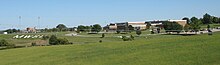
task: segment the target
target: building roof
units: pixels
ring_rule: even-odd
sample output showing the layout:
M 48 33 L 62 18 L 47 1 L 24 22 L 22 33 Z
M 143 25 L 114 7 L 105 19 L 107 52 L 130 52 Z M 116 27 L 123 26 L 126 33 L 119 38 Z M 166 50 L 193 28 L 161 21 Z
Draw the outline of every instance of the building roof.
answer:
M 186 20 L 167 20 L 170 21 L 177 21 L 175 22 L 182 21 L 188 21 Z

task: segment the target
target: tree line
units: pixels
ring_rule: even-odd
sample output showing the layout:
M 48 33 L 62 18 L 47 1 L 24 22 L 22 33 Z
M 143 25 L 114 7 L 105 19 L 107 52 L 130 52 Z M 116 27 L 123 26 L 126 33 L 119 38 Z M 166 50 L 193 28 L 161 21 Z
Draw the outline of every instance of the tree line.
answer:
M 207 13 L 201 18 L 194 17 L 188 18 L 189 17 L 185 17 L 181 20 L 187 20 L 187 23 L 184 27 L 179 24 L 178 24 L 174 22 L 165 22 L 163 23 L 164 27 L 164 28 L 166 31 L 167 32 L 177 32 L 178 33 L 182 31 L 183 30 L 186 32 L 190 31 L 190 30 L 194 32 L 196 32 L 200 31 L 201 27 L 201 25 L 205 25 L 209 26 L 209 24 L 220 24 L 220 17 L 212 16 Z
M 97 24 L 92 25 L 88 26 L 80 25 L 77 27 L 69 28 L 63 24 L 60 24 L 58 25 L 54 28 L 50 29 L 46 28 L 45 29 L 41 29 L 42 32 L 61 32 L 70 31 L 83 32 L 100 32 L 102 29 L 101 25 Z

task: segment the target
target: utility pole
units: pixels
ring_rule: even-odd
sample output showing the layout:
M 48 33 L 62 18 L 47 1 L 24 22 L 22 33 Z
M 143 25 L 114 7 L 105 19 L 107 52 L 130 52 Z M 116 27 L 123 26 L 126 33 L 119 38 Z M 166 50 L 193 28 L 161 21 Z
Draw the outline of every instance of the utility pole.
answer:
M 38 27 L 40 30 L 40 16 L 38 16 Z
M 21 31 L 22 28 L 22 26 L 21 19 L 22 21 L 22 16 L 19 16 L 19 20 L 18 29 L 19 27 Z

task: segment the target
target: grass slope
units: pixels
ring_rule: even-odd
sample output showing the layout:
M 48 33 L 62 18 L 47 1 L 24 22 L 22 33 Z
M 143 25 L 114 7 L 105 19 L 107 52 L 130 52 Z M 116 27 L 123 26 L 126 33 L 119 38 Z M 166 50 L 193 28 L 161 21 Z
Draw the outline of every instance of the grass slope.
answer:
M 202 35 L 188 36 L 164 35 L 157 35 L 153 37 L 149 37 L 147 38 L 143 37 L 139 38 L 134 41 L 125 42 L 121 41 L 116 41 L 100 43 L 84 44 L 65 45 L 61 46 L 53 46 L 35 47 L 23 48 L 3 50 L 0 50 L 0 65 L 216 65 L 220 64 L 220 50 L 220 39 L 220 32 L 216 32 L 213 36 L 209 36 L 206 34 Z

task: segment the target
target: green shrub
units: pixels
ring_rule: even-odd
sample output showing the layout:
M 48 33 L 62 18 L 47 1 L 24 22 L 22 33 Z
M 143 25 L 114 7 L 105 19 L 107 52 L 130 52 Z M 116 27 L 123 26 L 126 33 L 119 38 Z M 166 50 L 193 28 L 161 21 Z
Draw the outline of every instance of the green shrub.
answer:
M 122 36 L 123 41 L 131 41 L 132 39 L 130 37 Z
M 0 39 L 0 47 L 7 47 L 3 49 L 15 48 L 14 47 L 16 46 L 13 44 L 11 44 L 6 41 L 7 40 L 2 39 L 1 41 Z
M 105 34 L 103 33 L 101 38 L 104 38 L 105 36 Z
M 57 39 L 58 43 L 56 44 L 61 45 L 71 44 L 72 43 L 68 43 L 70 42 L 65 38 L 61 38 Z
M 2 39 L 1 41 L 0 39 L 0 46 L 9 46 L 10 45 L 6 40 Z
M 30 46 L 34 46 L 38 45 L 34 42 L 30 44 L 32 45 Z
M 49 44 L 52 45 L 57 45 L 58 43 L 57 37 L 54 35 L 52 35 L 49 39 Z
M 183 30 L 183 26 L 182 26 L 176 22 L 170 22 L 166 21 L 168 22 L 163 22 L 163 25 L 166 32 L 175 32 L 179 33 Z
M 47 36 L 43 36 L 42 39 L 45 40 L 49 39 L 51 37 Z
M 134 40 L 134 36 L 132 35 L 130 35 L 130 37 L 133 41 Z
M 136 33 L 137 35 L 141 35 L 142 34 L 141 30 L 137 30 Z
M 100 43 L 102 43 L 102 40 L 99 40 Z
M 52 35 L 49 40 L 49 44 L 54 45 L 61 45 L 72 44 L 74 43 L 70 43 L 66 38 L 58 38 L 54 35 Z
M 117 30 L 116 33 L 119 34 L 120 34 L 121 31 Z

